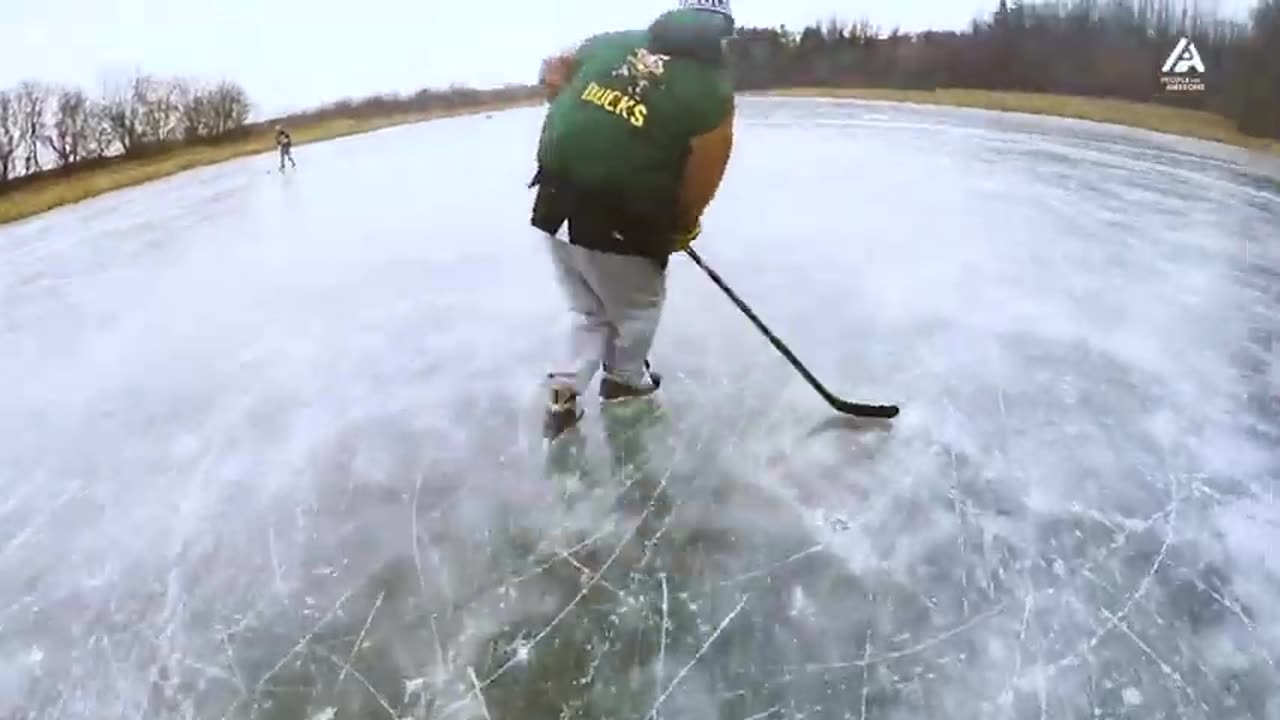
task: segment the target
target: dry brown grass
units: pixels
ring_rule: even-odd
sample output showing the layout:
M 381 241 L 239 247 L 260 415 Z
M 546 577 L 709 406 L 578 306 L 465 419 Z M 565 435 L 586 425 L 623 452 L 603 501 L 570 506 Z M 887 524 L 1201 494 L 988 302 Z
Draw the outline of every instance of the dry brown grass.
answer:
M 1123 100 L 1061 95 L 960 89 L 942 89 L 934 91 L 857 88 L 794 88 L 760 93 L 766 95 L 801 97 L 831 97 L 966 107 L 1066 117 L 1120 125 L 1219 142 L 1241 147 L 1280 154 L 1280 142 L 1246 136 L 1239 132 L 1232 121 L 1214 113 L 1177 108 L 1164 105 Z
M 112 191 L 173 175 L 188 170 L 274 149 L 274 132 L 265 131 L 241 141 L 206 147 L 188 147 L 158 156 L 123 162 L 62 177 L 36 181 L 0 197 L 0 224 L 11 222 Z M 400 114 L 376 118 L 334 118 L 291 129 L 295 145 L 321 141 L 368 132 L 392 126 L 419 122 L 446 117 L 487 112 L 537 104 L 540 100 L 479 105 L 449 110 Z

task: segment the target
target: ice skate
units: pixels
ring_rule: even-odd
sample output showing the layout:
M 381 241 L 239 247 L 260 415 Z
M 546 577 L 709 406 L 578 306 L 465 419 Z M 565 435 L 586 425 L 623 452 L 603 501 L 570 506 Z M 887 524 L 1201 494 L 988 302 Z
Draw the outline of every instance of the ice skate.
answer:
M 548 441 L 554 440 L 578 425 L 583 416 L 583 412 L 578 405 L 578 394 L 571 388 L 560 386 L 553 386 L 550 391 L 550 400 L 544 422 L 544 438 Z
M 606 369 L 600 384 L 600 395 L 603 402 L 607 404 L 633 399 L 649 397 L 656 393 L 661 384 L 661 375 L 652 371 L 650 365 L 646 361 L 645 366 L 650 382 L 650 387 L 637 387 L 623 383 L 612 378 Z

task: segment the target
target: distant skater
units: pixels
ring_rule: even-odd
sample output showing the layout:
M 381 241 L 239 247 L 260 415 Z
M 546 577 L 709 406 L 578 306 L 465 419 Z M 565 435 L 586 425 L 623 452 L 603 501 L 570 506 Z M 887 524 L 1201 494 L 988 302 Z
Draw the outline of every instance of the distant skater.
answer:
M 276 142 L 279 149 L 280 157 L 280 172 L 285 171 L 285 160 L 287 159 L 292 168 L 297 168 L 292 153 L 292 140 L 290 135 L 282 126 L 276 125 Z

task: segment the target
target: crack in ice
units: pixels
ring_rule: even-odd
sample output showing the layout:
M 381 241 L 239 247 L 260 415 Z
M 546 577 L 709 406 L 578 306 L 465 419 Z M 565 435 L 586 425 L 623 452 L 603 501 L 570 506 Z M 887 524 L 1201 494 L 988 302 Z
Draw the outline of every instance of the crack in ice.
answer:
M 296 644 L 260 679 L 255 688 L 255 696 L 260 694 L 267 681 L 277 673 L 293 655 L 304 649 L 321 627 L 337 614 L 341 607 L 350 597 L 356 591 L 357 587 L 353 586 L 342 595 L 332 609 L 315 624 L 307 634 Z
M 739 576 L 718 582 L 720 586 L 735 585 L 750 579 L 765 576 L 786 565 L 816 552 L 822 551 L 826 546 L 822 543 L 818 543 L 785 559 L 761 569 L 749 572 Z
M 1136 635 L 1124 620 L 1103 608 L 1099 608 L 1100 612 L 1107 616 L 1114 626 L 1118 627 L 1151 659 L 1157 663 L 1163 673 L 1176 683 L 1178 687 L 1186 693 L 1191 700 L 1199 705 L 1206 713 L 1211 712 L 1210 708 L 1198 698 L 1192 689 L 1177 671 L 1156 654 L 1153 649 Z
M 473 667 L 469 665 L 467 669 L 469 677 L 473 685 L 474 691 L 480 702 L 482 710 L 486 720 L 492 720 L 483 692 Z
M 529 644 L 531 649 L 555 628 L 558 624 L 593 588 L 620 555 L 626 545 L 636 534 L 646 518 L 653 509 L 659 497 L 664 490 L 674 468 L 678 454 L 672 460 L 640 517 L 633 524 L 631 530 L 617 546 L 600 570 L 596 572 L 578 593 Z M 481 690 L 491 684 L 519 660 L 516 656 L 506 662 L 488 678 L 478 685 Z M 465 701 L 457 701 L 442 712 L 440 720 L 450 716 L 463 707 Z M 627 488 L 637 480 L 634 479 L 627 484 Z
M 656 672 L 655 692 L 660 688 L 664 678 L 665 670 L 666 649 L 669 620 L 668 614 L 669 602 L 667 579 L 666 573 L 661 573 L 662 600 L 662 616 L 660 632 L 660 648 Z
M 346 667 L 350 670 L 352 677 L 356 678 L 373 696 L 393 720 L 399 720 L 397 715 L 383 695 L 376 690 L 363 674 L 348 665 Z M 324 656 L 336 666 L 340 668 L 344 667 L 344 663 L 331 654 L 326 652 Z
M 380 592 L 373 607 L 370 612 L 366 621 L 354 643 L 351 652 L 341 673 L 340 674 L 337 682 L 340 685 L 344 679 L 347 671 L 350 667 L 360 649 L 361 645 L 377 611 L 384 600 L 385 590 Z
M 1003 612 L 1009 601 L 1003 601 L 989 611 L 976 616 L 953 628 L 922 642 L 904 649 L 878 655 L 868 659 L 837 663 L 815 664 L 806 664 L 798 666 L 789 666 L 785 669 L 802 669 L 808 671 L 817 671 L 854 668 L 877 664 L 917 654 L 952 637 L 963 633 Z
M 732 612 L 724 618 L 709 638 L 695 654 L 693 658 L 679 671 L 666 690 L 661 694 L 651 710 L 646 717 L 646 720 L 654 720 L 662 704 L 684 677 L 701 658 L 723 631 L 728 624 L 738 615 L 746 604 L 749 596 L 744 596 Z

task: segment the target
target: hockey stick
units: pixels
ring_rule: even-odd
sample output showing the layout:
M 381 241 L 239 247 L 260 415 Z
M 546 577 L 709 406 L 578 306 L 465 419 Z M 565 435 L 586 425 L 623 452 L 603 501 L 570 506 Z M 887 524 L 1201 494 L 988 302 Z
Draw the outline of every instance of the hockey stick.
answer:
M 703 261 L 699 254 L 693 248 L 685 248 L 686 253 L 754 324 L 770 342 L 824 399 L 832 408 L 841 413 L 857 417 L 878 418 L 892 418 L 898 416 L 899 408 L 895 405 L 873 405 L 851 402 L 837 397 L 821 384 L 781 340 L 777 338 L 746 304 L 732 291 L 721 277 Z

